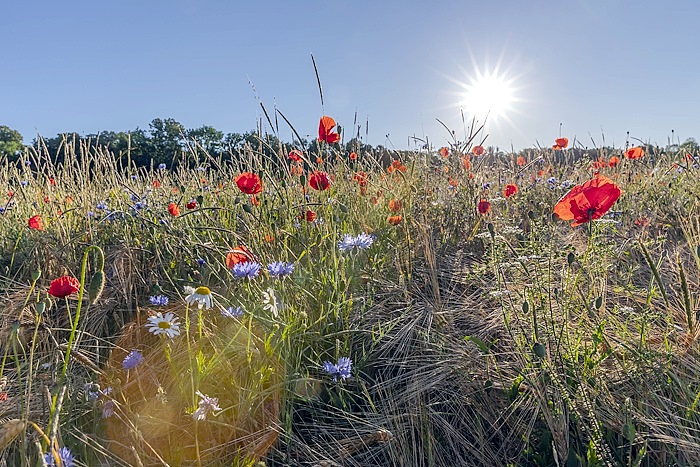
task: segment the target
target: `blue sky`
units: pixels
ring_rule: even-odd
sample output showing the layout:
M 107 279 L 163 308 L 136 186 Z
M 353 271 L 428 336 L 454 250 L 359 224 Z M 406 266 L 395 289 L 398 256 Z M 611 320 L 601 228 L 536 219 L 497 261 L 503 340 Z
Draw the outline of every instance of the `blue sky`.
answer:
M 604 131 L 607 144 L 624 145 L 627 130 L 632 137 L 665 145 L 673 129 L 677 138 L 700 137 L 700 33 L 696 23 L 700 10 L 697 0 L 677 1 L 564 0 L 422 1 L 228 1 L 221 0 L 53 1 L 6 2 L 0 20 L 3 42 L 3 70 L 0 74 L 0 123 L 20 131 L 28 143 L 37 133 L 49 137 L 61 132 L 95 133 L 102 130 L 121 131 L 146 127 L 153 118 L 174 118 L 190 129 L 208 124 L 224 132 L 242 132 L 255 128 L 261 113 L 249 80 L 268 109 L 277 105 L 302 135 L 315 135 L 320 115 L 330 115 L 349 130 L 356 112 L 362 126 L 369 117 L 368 143 L 407 148 L 409 136 L 427 137 L 438 148 L 450 137 L 436 117 L 463 136 L 459 102 L 464 104 L 463 87 L 476 73 L 497 70 L 512 84 L 515 101 L 505 116 L 489 121 L 487 143 L 505 148 L 552 144 L 562 122 L 562 135 L 591 146 L 591 136 L 599 146 Z M 321 106 L 310 54 L 314 54 L 324 90 L 325 106 Z M 280 120 L 280 138 L 290 141 L 291 133 Z

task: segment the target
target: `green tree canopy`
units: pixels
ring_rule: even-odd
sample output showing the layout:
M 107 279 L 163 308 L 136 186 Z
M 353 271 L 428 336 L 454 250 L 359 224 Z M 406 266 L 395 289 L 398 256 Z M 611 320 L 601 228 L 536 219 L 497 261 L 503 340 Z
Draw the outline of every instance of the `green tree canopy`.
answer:
M 10 127 L 4 125 L 0 125 L 0 156 L 9 157 L 15 157 L 24 149 L 23 138 L 19 132 L 10 128 Z

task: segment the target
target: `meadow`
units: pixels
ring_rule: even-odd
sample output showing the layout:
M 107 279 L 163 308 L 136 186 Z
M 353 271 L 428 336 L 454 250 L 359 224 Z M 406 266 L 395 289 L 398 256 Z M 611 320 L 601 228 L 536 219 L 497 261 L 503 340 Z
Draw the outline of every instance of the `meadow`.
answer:
M 0 286 L 0 466 L 66 465 L 391 466 L 700 465 L 700 365 L 698 361 L 700 329 L 700 153 L 645 146 L 574 151 L 566 138 L 552 138 L 553 146 L 511 155 L 485 147 L 478 129 L 432 151 L 349 152 L 338 145 L 333 121 L 320 121 L 318 152 L 283 143 L 271 148 L 263 135 L 231 161 L 212 156 L 191 140 L 177 163 L 142 168 L 101 146 L 77 148 L 75 141 L 65 140 L 60 164 L 37 144 L 16 161 L 0 161 Z

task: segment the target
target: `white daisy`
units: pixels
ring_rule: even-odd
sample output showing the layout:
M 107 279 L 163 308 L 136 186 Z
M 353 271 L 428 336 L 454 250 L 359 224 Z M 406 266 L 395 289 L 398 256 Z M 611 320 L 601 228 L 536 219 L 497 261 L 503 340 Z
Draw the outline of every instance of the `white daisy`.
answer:
M 154 316 L 150 316 L 146 325 L 149 331 L 155 335 L 164 334 L 171 339 L 181 334 L 180 333 L 178 319 L 172 312 L 168 312 L 164 315 L 160 311 Z
M 262 292 L 264 305 L 263 308 L 268 311 L 276 318 L 279 316 L 280 311 L 284 310 L 284 305 L 271 287 L 266 290 Z
M 211 291 L 208 287 L 200 286 L 191 293 L 185 299 L 188 304 L 194 305 L 196 302 L 199 309 L 203 308 L 208 309 L 213 306 L 213 301 Z

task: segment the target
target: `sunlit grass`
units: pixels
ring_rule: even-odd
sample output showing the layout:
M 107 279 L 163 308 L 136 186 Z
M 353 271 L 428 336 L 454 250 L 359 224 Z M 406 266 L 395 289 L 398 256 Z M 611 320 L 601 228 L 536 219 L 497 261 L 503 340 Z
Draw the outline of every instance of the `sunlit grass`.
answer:
M 3 159 L 0 169 L 2 196 L 0 277 L 4 293 L 0 327 L 0 438 L 0 458 L 9 465 L 35 465 L 41 454 L 68 447 L 81 464 L 170 465 L 404 465 L 692 465 L 700 463 L 698 360 L 699 205 L 697 160 L 649 146 L 642 160 L 626 160 L 620 147 L 597 152 L 540 150 L 515 154 L 469 151 L 482 135 L 467 135 L 444 151 L 360 153 L 354 161 L 341 146 L 322 145 L 320 154 L 304 153 L 300 163 L 286 159 L 291 147 L 279 147 L 276 159 L 251 146 L 230 161 L 210 156 L 191 144 L 176 169 L 137 168 L 103 148 L 84 148 L 82 159 L 68 143 L 66 164 L 58 165 L 40 150 L 29 150 L 16 164 Z M 596 170 L 613 181 L 625 192 L 604 217 L 575 229 L 552 217 L 552 208 L 571 187 L 591 178 Z M 94 303 L 84 299 L 77 317 L 77 293 L 60 300 L 46 294 L 50 281 L 59 276 L 85 277 L 84 288 L 101 266 L 96 247 L 104 252 L 105 289 Z M 227 253 L 244 245 L 262 268 L 256 277 L 236 278 L 226 264 Z M 144 325 L 156 312 L 172 312 L 179 320 L 179 336 L 152 335 Z M 186 287 L 209 287 L 214 305 L 209 309 L 185 303 Z M 233 180 L 244 171 L 261 175 L 262 192 L 244 194 Z M 351 378 L 323 372 L 323 365 L 343 357 L 352 358 Z M 201 394 L 217 399 L 220 408 L 195 421 Z M 294 264 L 293 273 L 276 279 L 265 268 L 277 260 Z M 308 184 L 313 171 L 327 172 L 331 186 L 319 192 Z M 127 371 L 121 363 L 133 349 L 142 353 L 143 362 Z M 363 233 L 372 234 L 372 245 L 342 243 Z M 29 229 L 29 217 L 41 216 L 43 230 Z M 622 161 L 613 167 L 600 161 L 615 155 Z M 477 211 L 482 199 L 491 204 L 487 215 Z M 517 194 L 505 197 L 504 187 L 517 184 Z M 150 302 L 154 296 L 168 297 L 168 306 Z

